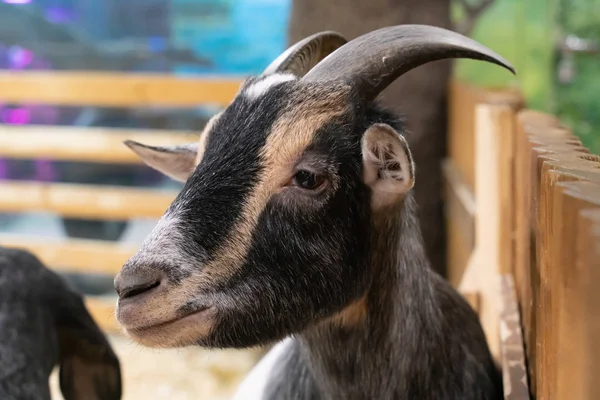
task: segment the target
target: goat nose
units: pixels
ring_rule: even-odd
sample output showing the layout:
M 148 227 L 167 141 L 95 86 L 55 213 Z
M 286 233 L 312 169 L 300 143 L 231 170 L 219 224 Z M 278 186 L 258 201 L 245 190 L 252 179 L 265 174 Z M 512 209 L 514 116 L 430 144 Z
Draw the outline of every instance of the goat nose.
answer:
M 127 271 L 123 271 L 116 276 L 114 280 L 114 287 L 120 299 L 122 299 L 134 297 L 150 291 L 159 286 L 162 280 L 162 273 L 157 270 L 153 270 L 149 271 L 136 271 L 134 274 Z

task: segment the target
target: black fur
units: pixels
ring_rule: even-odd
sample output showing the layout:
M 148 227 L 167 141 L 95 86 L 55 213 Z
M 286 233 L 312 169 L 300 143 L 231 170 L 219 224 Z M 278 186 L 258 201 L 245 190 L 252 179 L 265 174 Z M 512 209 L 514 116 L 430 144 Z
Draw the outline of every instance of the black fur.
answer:
M 55 365 L 60 365 L 60 387 L 66 400 L 87 399 L 117 400 L 121 398 L 121 379 L 119 362 L 108 342 L 87 311 L 81 296 L 72 290 L 63 278 L 45 267 L 36 257 L 24 250 L 0 248 L 0 400 L 50 399 L 49 377 Z M 79 387 L 87 387 L 88 391 L 82 393 L 75 388 L 76 380 Z
M 259 161 L 259 153 L 264 146 L 271 126 L 286 106 L 286 90 L 282 88 L 274 88 L 272 95 L 253 102 L 245 101 L 235 101 L 224 112 L 214 125 L 209 137 L 203 159 L 189 178 L 170 209 L 176 212 L 182 223 L 182 232 L 188 240 L 180 245 L 186 247 L 187 252 L 196 257 L 202 257 L 203 261 L 210 261 L 211 257 L 226 238 L 240 214 L 245 200 L 255 183 L 261 168 Z M 230 128 L 233 124 L 237 127 L 234 131 Z

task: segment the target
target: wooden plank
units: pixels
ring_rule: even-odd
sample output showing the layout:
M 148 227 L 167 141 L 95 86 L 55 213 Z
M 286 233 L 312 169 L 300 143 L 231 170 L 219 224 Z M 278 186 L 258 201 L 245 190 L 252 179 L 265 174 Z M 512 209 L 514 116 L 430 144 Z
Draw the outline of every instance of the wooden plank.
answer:
M 480 308 L 479 305 L 479 293 L 477 292 L 461 292 L 461 294 L 465 299 L 471 306 L 478 315 L 479 313 Z
M 63 71 L 30 71 L 26 72 L 0 71 L 0 101 L 10 103 L 41 103 L 65 106 L 112 106 L 116 107 L 151 106 L 170 106 L 193 107 L 201 104 L 228 105 L 236 94 L 241 82 L 240 78 L 215 77 L 204 78 L 177 76 L 170 74 Z
M 137 218 L 160 218 L 177 195 L 177 191 L 162 191 L 151 189 L 130 188 L 114 186 L 110 186 L 12 181 L 0 181 L 0 211 L 5 212 L 52 212 L 64 216 L 76 218 L 105 219 L 115 220 Z
M 499 312 L 501 303 L 500 294 L 497 290 L 497 274 L 510 272 L 513 258 L 512 218 L 513 212 L 513 166 L 514 112 L 509 106 L 480 104 L 476 109 L 476 174 L 475 195 L 477 202 L 475 249 L 460 286 L 462 290 L 477 290 L 480 294 L 480 317 L 492 354 L 498 359 L 500 355 L 499 324 L 497 316 Z
M 536 272 L 538 276 L 537 299 L 536 308 L 537 312 L 536 319 L 535 345 L 537 354 L 532 368 L 537 380 L 536 394 L 543 398 L 554 395 L 557 389 L 556 384 L 561 375 L 557 359 L 559 346 L 563 341 L 559 338 L 561 290 L 558 286 L 561 282 L 561 263 L 559 259 L 568 246 L 561 242 L 555 242 L 556 238 L 564 234 L 563 227 L 565 223 L 565 217 L 563 213 L 553 211 L 560 206 L 560 197 L 557 204 L 556 188 L 561 182 L 574 181 L 589 181 L 600 183 L 600 170 L 597 163 L 591 161 L 580 159 L 576 162 L 560 160 L 560 154 L 541 154 L 537 156 L 537 175 L 540 183 L 539 198 L 536 202 L 537 206 L 536 241 Z
M 556 373 L 556 326 L 553 326 L 553 312 L 555 308 L 552 287 L 556 278 L 551 266 L 552 258 L 555 254 L 551 246 L 552 234 L 556 233 L 554 229 L 553 208 L 554 188 L 560 178 L 559 174 L 549 171 L 543 173 L 540 180 L 539 197 L 537 217 L 536 252 L 537 268 L 539 275 L 539 283 L 537 305 L 535 344 L 536 348 L 536 395 L 542 398 L 552 398 L 555 391 L 557 378 Z
M 445 160 L 442 165 L 444 184 L 446 224 L 448 243 L 447 250 L 448 272 L 447 278 L 456 288 L 459 285 L 471 254 L 474 248 L 475 222 L 475 202 L 474 195 L 451 160 Z
M 452 80 L 449 88 L 448 133 L 448 154 L 453 166 L 462 180 L 462 184 L 472 193 L 476 193 L 476 106 L 482 104 L 505 106 L 512 110 L 520 110 L 524 104 L 524 99 L 519 90 L 508 88 L 482 88 L 458 81 Z M 477 270 L 470 274 L 466 273 L 467 265 L 476 265 L 471 240 L 457 233 L 466 231 L 465 227 L 469 225 L 459 219 L 461 205 L 456 195 L 461 194 L 449 192 L 450 189 L 446 186 L 447 231 L 448 243 L 447 249 L 448 277 L 454 286 L 461 286 L 463 278 L 470 279 L 465 275 L 478 276 Z M 471 287 L 469 282 L 466 287 Z M 471 258 L 474 262 L 468 262 Z
M 535 342 L 536 348 L 535 370 L 537 383 L 536 394 L 542 398 L 547 398 L 556 394 L 560 368 L 557 361 L 560 340 L 559 335 L 559 329 L 561 322 L 561 261 L 562 254 L 567 251 L 569 238 L 564 238 L 566 222 L 563 212 L 555 211 L 561 207 L 561 197 L 556 195 L 557 185 L 562 182 L 588 180 L 588 177 L 595 181 L 600 183 L 600 171 L 594 162 L 581 159 L 577 162 L 567 162 L 554 158 L 560 154 L 554 154 L 550 159 L 546 159 L 546 154 L 541 154 L 538 158 L 538 173 L 540 185 L 537 212 L 537 229 L 536 236 L 537 270 L 539 274 L 538 302 L 537 306 Z M 557 243 L 557 238 L 563 238 Z
M 125 262 L 138 250 L 138 246 L 128 246 L 112 242 L 96 240 L 72 239 L 61 239 L 18 235 L 0 234 L 0 245 L 7 247 L 22 248 L 28 250 L 34 254 L 45 264 L 55 270 L 72 272 L 89 273 L 100 273 L 112 275 L 118 274 Z
M 452 79 L 449 86 L 448 115 L 448 156 L 454 163 L 460 174 L 464 177 L 466 185 L 474 192 L 475 182 L 475 109 L 478 104 L 484 103 L 488 104 L 505 105 L 515 110 L 521 109 L 524 105 L 524 99 L 520 91 L 510 88 L 483 88 Z
M 446 182 L 449 186 L 449 188 L 456 197 L 467 215 L 471 217 L 475 217 L 476 211 L 476 206 L 474 193 L 468 185 L 458 169 L 454 164 L 452 160 L 448 159 L 442 162 L 442 168 L 444 177 Z
M 585 345 L 588 312 L 596 312 L 585 308 L 586 298 L 585 281 L 590 273 L 589 269 L 600 266 L 600 260 L 596 259 L 595 264 L 577 264 L 579 244 L 577 240 L 582 240 L 580 221 L 581 211 L 587 209 L 600 210 L 600 185 L 592 182 L 580 181 L 558 183 L 554 189 L 553 214 L 553 230 L 550 253 L 552 260 L 549 266 L 553 273 L 550 285 L 552 292 L 552 325 L 554 333 L 554 344 L 556 351 L 556 394 L 558 399 L 584 399 L 584 386 L 589 386 L 589 382 L 582 381 L 582 376 L 585 372 L 583 366 L 588 349 Z M 560 174 L 561 170 L 554 170 L 555 173 Z
M 563 374 L 558 359 L 560 348 L 564 341 L 560 336 L 560 329 L 563 313 L 561 304 L 563 300 L 561 285 L 562 279 L 562 265 L 565 261 L 559 261 L 564 253 L 568 251 L 569 238 L 556 242 L 557 238 L 563 237 L 565 225 L 569 223 L 565 218 L 565 213 L 555 211 L 557 207 L 561 207 L 561 197 L 556 195 L 556 188 L 561 182 L 572 181 L 585 181 L 600 182 L 599 162 L 586 159 L 585 154 L 578 151 L 566 151 L 552 152 L 553 144 L 545 146 L 537 155 L 538 173 L 540 184 L 537 214 L 538 221 L 536 234 L 538 238 L 536 246 L 539 280 L 538 322 L 536 329 L 536 343 L 537 351 L 541 356 L 536 361 L 536 373 L 539 386 L 537 394 L 542 397 L 556 395 L 557 385 L 561 381 Z M 550 325 L 554 329 L 547 329 Z
M 475 186 L 475 158 L 474 154 L 475 148 L 475 139 L 474 135 L 475 125 L 475 105 L 481 101 L 481 91 L 472 86 L 458 81 L 452 80 L 449 87 L 448 114 L 448 155 L 465 181 L 467 186 L 473 191 Z
M 500 289 L 502 300 L 502 306 L 500 318 L 501 360 L 504 391 L 504 399 L 509 400 L 529 400 L 530 396 L 528 383 L 527 366 L 517 297 L 513 278 L 512 274 L 502 274 L 500 277 Z
M 600 368 L 600 320 L 600 292 L 598 288 L 600 284 L 600 209 L 588 209 L 580 212 L 578 224 L 578 241 L 575 269 L 580 272 L 581 292 L 582 300 L 580 314 L 585 315 L 585 329 L 581 335 L 580 362 L 580 376 L 576 376 L 573 384 L 581 388 L 581 400 L 600 399 L 600 381 L 598 381 L 598 372 Z
M 87 310 L 103 332 L 110 334 L 120 334 L 122 330 L 116 319 L 115 312 L 116 296 L 112 297 L 107 297 L 87 296 L 84 300 Z
M 150 145 L 174 145 L 188 143 L 198 140 L 199 133 L 153 130 L 121 129 L 44 126 L 29 125 L 25 126 L 14 126 L 0 125 L 0 157 L 23 159 L 47 158 L 55 160 L 104 163 L 141 164 L 141 159 L 122 142 L 129 139 Z

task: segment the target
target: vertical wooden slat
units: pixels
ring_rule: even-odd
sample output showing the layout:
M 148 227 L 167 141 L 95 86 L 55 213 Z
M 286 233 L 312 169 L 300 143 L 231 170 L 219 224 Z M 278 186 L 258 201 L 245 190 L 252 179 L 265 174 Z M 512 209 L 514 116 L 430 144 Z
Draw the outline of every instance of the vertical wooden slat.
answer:
M 513 255 L 512 233 L 513 195 L 513 169 L 514 112 L 509 106 L 481 104 L 476 107 L 476 145 L 475 149 L 476 165 L 476 188 L 475 195 L 477 203 L 475 252 L 461 285 L 461 290 L 478 290 L 480 294 L 480 317 L 493 355 L 498 358 L 500 342 L 498 334 L 499 330 L 498 314 L 500 309 L 500 294 L 497 289 L 497 274 L 509 272 L 512 265 Z
M 479 293 L 475 292 L 467 292 L 465 293 L 461 293 L 466 300 L 476 313 L 479 314 Z
M 552 316 L 552 327 L 555 334 L 556 358 L 556 395 L 558 399 L 568 399 L 575 398 L 584 400 L 584 387 L 586 382 L 582 380 L 585 346 L 585 333 L 587 329 L 585 302 L 585 292 L 583 279 L 592 265 L 577 264 L 578 240 L 581 240 L 579 216 L 582 210 L 590 208 L 600 209 L 600 185 L 592 182 L 578 181 L 557 184 L 554 193 L 554 205 L 553 216 L 555 229 L 552 233 L 552 248 L 555 255 L 551 264 L 554 276 L 551 285 L 553 303 Z M 555 170 L 554 173 L 560 174 L 560 170 Z
M 524 103 L 524 99 L 518 90 L 507 88 L 482 88 L 458 81 L 452 81 L 449 88 L 448 137 L 448 156 L 447 165 L 451 166 L 453 175 L 459 177 L 460 185 L 470 193 L 474 193 L 476 184 L 475 149 L 475 109 L 478 104 L 486 104 L 503 105 L 515 110 L 522 108 Z M 453 285 L 457 286 L 462 279 L 473 255 L 474 244 L 470 237 L 473 231 L 468 228 L 471 223 L 462 219 L 467 204 L 457 204 L 462 199 L 455 196 L 457 190 L 451 183 L 458 181 L 447 175 L 448 170 L 444 170 L 446 201 L 446 226 L 448 241 L 447 251 L 448 273 L 448 278 Z
M 539 275 L 536 271 L 535 264 L 535 236 L 533 232 L 532 216 L 535 180 L 535 172 L 536 165 L 533 161 L 532 152 L 532 145 L 530 137 L 532 115 L 525 110 L 517 115 L 515 147 L 515 255 L 514 274 L 522 317 L 525 345 L 528 359 L 535 372 L 535 358 L 536 354 L 535 339 L 536 314 L 535 309 L 537 302 L 538 294 L 536 290 L 539 286 Z M 540 124 L 558 124 L 558 119 L 541 118 L 537 115 L 533 115 L 534 121 Z M 535 373 L 530 375 L 532 391 L 535 391 Z
M 474 195 L 456 167 L 451 160 L 446 160 L 442 165 L 444 177 L 444 197 L 448 236 L 447 254 L 448 262 L 451 268 L 448 268 L 447 278 L 454 287 L 458 287 L 462 278 L 472 252 L 474 245 L 475 223 L 475 200 Z
M 595 173 L 595 162 L 580 158 L 575 162 L 568 153 L 555 153 L 553 154 L 541 154 L 538 158 L 538 172 L 540 177 L 539 202 L 537 213 L 538 226 L 536 246 L 539 277 L 539 299 L 536 309 L 537 316 L 536 331 L 536 351 L 539 356 L 535 361 L 536 368 L 537 394 L 542 398 L 552 398 L 556 396 L 557 382 L 561 378 L 557 355 L 559 346 L 560 304 L 561 265 L 559 261 L 562 253 L 568 247 L 568 243 L 554 242 L 556 237 L 563 237 L 566 217 L 561 212 L 554 213 L 555 207 L 560 207 L 555 195 L 556 187 L 560 182 L 584 180 L 590 178 L 595 180 L 600 179 L 600 173 Z
M 513 275 L 511 274 L 502 274 L 500 277 L 500 289 L 502 300 L 502 308 L 500 316 L 501 358 L 505 400 L 529 400 L 529 390 L 527 372 L 527 367 L 521 325 L 521 321 L 518 304 Z
M 600 291 L 597 287 L 600 283 L 600 209 L 587 209 L 580 212 L 578 218 L 578 243 L 575 267 L 580 274 L 582 302 L 580 306 L 580 315 L 584 315 L 585 328 L 581 337 L 582 345 L 580 351 L 581 356 L 580 365 L 580 375 L 574 377 L 574 385 L 581 385 L 581 399 L 585 400 L 600 399 L 600 380 L 598 380 L 598 371 L 600 371 L 600 325 Z
M 475 129 L 475 107 L 482 99 L 481 90 L 467 84 L 460 82 L 452 81 L 449 88 L 448 117 L 448 154 L 458 172 L 463 178 L 466 186 L 473 190 L 475 185 L 475 161 L 474 157 L 475 141 L 474 133 Z

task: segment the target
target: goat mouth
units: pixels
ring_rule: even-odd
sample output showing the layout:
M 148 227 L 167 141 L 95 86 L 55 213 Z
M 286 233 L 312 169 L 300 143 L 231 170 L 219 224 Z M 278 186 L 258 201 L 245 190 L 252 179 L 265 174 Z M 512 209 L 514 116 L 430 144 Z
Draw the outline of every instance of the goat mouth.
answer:
M 212 326 L 216 309 L 212 306 L 205 306 L 194 310 L 183 315 L 159 322 L 155 321 L 151 323 L 138 326 L 126 327 L 127 333 L 135 339 L 143 344 L 153 347 L 170 347 L 187 344 L 191 340 L 195 340 L 198 336 L 202 336 L 208 332 Z M 160 341 L 154 342 L 153 337 L 160 338 Z M 171 339 L 165 340 L 169 335 Z
M 182 322 L 188 319 L 192 319 L 193 317 L 204 313 L 213 307 L 207 306 L 196 309 L 196 310 L 187 313 L 161 322 L 154 322 L 150 324 L 146 325 L 139 326 L 127 328 L 129 331 L 142 332 L 147 330 L 156 329 L 178 322 Z

